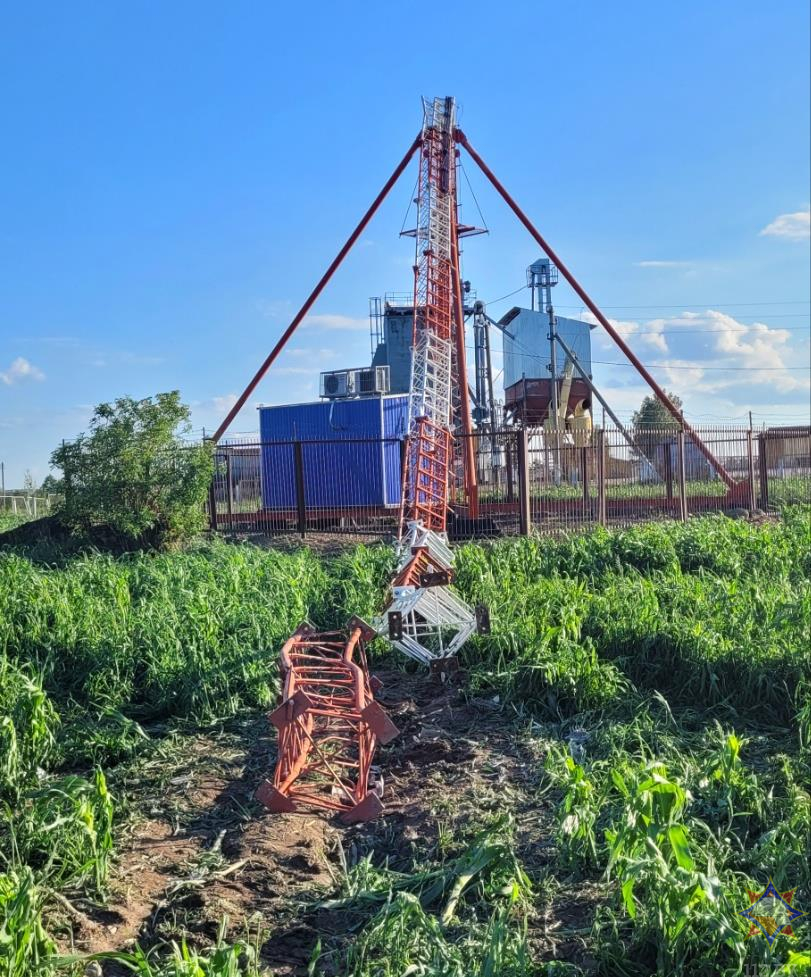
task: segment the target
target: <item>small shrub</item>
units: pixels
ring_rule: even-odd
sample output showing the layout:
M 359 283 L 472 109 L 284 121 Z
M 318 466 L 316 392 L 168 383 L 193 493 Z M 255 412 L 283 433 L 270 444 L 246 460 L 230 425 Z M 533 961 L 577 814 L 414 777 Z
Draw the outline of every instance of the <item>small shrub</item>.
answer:
M 87 533 L 97 526 L 108 527 L 124 541 L 136 545 L 144 543 L 157 547 L 195 536 L 205 525 L 203 505 L 213 472 L 212 452 L 207 444 L 185 444 L 179 436 L 190 432 L 190 410 L 181 403 L 177 390 L 137 401 L 127 396 L 97 407 L 91 420 L 89 434 L 63 444 L 52 453 L 51 464 L 64 472 L 65 497 L 60 519 L 77 533 Z

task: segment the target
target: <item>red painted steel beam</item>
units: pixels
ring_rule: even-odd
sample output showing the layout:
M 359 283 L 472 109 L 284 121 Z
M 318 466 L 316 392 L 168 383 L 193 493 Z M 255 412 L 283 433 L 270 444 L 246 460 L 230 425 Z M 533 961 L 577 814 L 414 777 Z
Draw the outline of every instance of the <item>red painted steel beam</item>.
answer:
M 555 265 L 576 293 L 643 378 L 666 408 L 691 436 L 698 448 L 729 488 L 733 488 L 736 483 L 689 425 L 684 421 L 683 416 L 617 331 L 603 314 L 556 253 L 538 231 L 470 143 L 462 130 L 456 129 L 455 140 L 462 145 L 544 252 Z
M 392 188 L 406 168 L 421 142 L 421 133 L 415 139 L 398 165 L 309 296 L 297 314 L 211 438 L 215 445 L 220 439 L 291 337 L 362 233 Z

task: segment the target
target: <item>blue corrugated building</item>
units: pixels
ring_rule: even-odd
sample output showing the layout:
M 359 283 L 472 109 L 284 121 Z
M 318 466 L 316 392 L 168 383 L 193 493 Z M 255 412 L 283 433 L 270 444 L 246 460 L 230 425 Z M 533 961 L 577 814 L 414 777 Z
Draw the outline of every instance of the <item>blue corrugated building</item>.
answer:
M 408 427 L 408 395 L 362 397 L 291 405 L 259 407 L 263 506 L 270 509 L 291 509 L 296 507 L 296 485 L 293 441 L 301 441 L 305 502 L 308 508 L 340 508 L 356 506 L 398 506 L 401 498 L 401 446 Z

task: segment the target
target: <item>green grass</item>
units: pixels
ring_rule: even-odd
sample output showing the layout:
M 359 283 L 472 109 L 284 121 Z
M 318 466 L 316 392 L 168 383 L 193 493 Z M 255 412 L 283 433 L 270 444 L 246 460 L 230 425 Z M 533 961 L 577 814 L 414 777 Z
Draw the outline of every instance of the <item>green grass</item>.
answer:
M 586 972 L 644 977 L 652 973 L 732 976 L 768 959 L 765 940 L 746 940 L 746 889 L 762 888 L 770 875 L 779 889 L 797 888 L 798 905 L 811 904 L 808 845 L 811 715 L 808 678 L 811 617 L 809 509 L 788 507 L 780 520 L 758 524 L 718 516 L 558 538 L 534 538 L 465 545 L 457 550 L 457 586 L 466 599 L 490 606 L 493 634 L 471 639 L 462 654 L 467 695 L 497 699 L 505 724 L 518 723 L 539 746 L 538 803 L 554 804 L 554 839 L 545 873 L 535 877 L 519 862 L 509 816 L 487 820 L 393 870 L 384 851 L 361 850 L 337 868 L 334 892 L 314 895 L 322 910 L 351 913 L 355 929 L 342 946 L 312 944 L 312 976 L 571 974 L 582 972 L 571 960 L 537 967 L 530 931 L 549 892 L 585 884 L 601 894 L 597 913 L 577 932 L 592 959 Z M 217 543 L 162 555 L 63 555 L 48 564 L 41 553 L 0 552 L 0 976 L 22 977 L 51 962 L 69 972 L 87 964 L 57 958 L 41 914 L 60 891 L 103 900 L 115 855 L 116 813 L 128 800 L 111 796 L 105 774 L 155 746 L 143 729 L 156 721 L 177 732 L 272 703 L 276 694 L 278 645 L 304 617 L 323 627 L 341 625 L 353 612 L 369 618 L 382 606 L 392 566 L 390 547 L 359 547 L 335 558 Z M 117 966 L 145 976 L 261 974 L 256 943 L 226 940 L 224 929 L 212 947 L 178 941 L 117 955 Z M 803 944 L 780 940 L 771 959 L 783 965 Z
M 32 518 L 23 514 L 14 513 L 3 509 L 0 513 L 0 534 L 16 528 Z

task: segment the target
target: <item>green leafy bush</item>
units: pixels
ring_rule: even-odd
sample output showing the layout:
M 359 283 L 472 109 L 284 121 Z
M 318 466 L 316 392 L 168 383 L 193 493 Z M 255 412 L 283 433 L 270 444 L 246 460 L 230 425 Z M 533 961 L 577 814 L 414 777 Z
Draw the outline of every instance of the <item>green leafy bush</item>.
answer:
M 124 541 L 158 547 L 194 536 L 205 524 L 203 505 L 213 472 L 212 452 L 209 445 L 184 443 L 180 436 L 190 431 L 190 410 L 180 402 L 179 391 L 172 391 L 138 401 L 125 397 L 97 406 L 90 423 L 90 433 L 64 443 L 52 453 L 51 464 L 63 472 L 64 500 L 59 518 L 76 532 L 85 533 L 98 526 L 108 527 Z

